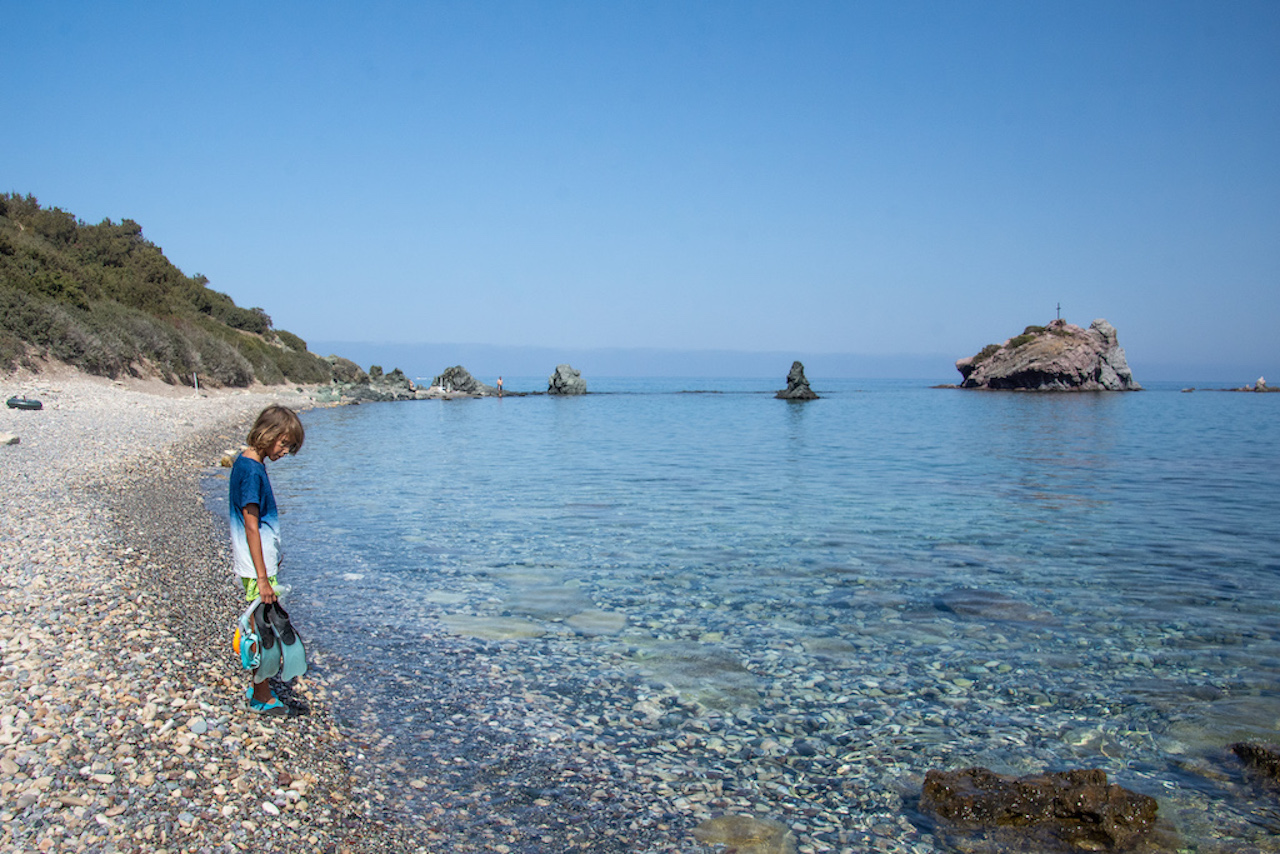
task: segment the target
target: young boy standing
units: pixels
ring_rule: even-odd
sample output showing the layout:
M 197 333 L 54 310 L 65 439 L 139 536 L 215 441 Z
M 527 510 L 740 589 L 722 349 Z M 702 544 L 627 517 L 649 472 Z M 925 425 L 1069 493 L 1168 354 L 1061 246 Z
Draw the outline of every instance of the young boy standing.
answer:
M 264 605 L 277 601 L 278 568 L 281 560 L 280 536 L 277 507 L 266 470 L 266 461 L 276 461 L 286 454 L 295 454 L 303 444 L 304 429 L 296 413 L 284 406 L 272 405 L 260 413 L 247 437 L 247 447 L 234 461 L 230 476 L 230 529 L 235 572 L 243 584 L 246 601 L 250 602 L 259 597 Z M 253 711 L 263 714 L 284 714 L 289 710 L 273 693 L 267 680 L 253 681 L 248 692 L 249 706 Z

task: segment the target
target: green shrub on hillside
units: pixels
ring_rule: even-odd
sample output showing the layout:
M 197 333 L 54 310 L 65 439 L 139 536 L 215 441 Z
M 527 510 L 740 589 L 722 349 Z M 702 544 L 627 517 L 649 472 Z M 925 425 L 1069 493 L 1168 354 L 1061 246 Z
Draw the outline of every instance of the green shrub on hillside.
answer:
M 996 354 L 1001 349 L 1000 345 L 994 344 L 989 344 L 982 349 L 973 359 L 972 366 L 976 366 L 986 361 Z
M 246 386 L 256 380 L 265 383 L 318 383 L 331 381 L 330 363 L 306 351 L 306 341 L 291 333 L 273 329 L 270 316 L 260 307 L 239 308 L 229 296 L 209 288 L 205 276 L 188 277 L 170 263 L 159 248 L 142 237 L 142 227 L 130 219 L 89 225 L 57 208 L 42 208 L 33 195 L 0 194 L 0 369 L 10 370 L 32 354 L 56 358 L 88 372 L 107 376 L 156 374 L 171 383 L 186 383 L 196 373 L 208 385 Z
M 287 348 L 296 352 L 307 352 L 307 343 L 298 336 L 285 330 L 275 330 L 275 336 L 280 343 Z
M 18 367 L 19 362 L 25 351 L 25 346 L 22 340 L 16 336 L 4 330 L 0 330 L 0 371 L 11 371 Z
M 0 286 L 0 323 L 6 333 L 57 359 L 79 367 L 89 373 L 114 377 L 118 375 L 126 363 L 123 343 L 108 325 L 104 325 L 90 312 L 73 305 L 62 305 L 22 292 Z

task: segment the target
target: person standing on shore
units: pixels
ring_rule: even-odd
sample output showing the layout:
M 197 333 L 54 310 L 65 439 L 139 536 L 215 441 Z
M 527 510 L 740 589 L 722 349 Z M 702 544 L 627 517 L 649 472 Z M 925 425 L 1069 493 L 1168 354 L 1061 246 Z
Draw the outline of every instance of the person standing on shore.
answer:
M 503 396 L 503 380 L 502 376 L 499 376 L 496 384 L 498 396 L 501 397 Z
M 247 448 L 234 460 L 229 480 L 230 524 L 234 569 L 242 584 L 246 602 L 260 597 L 264 605 L 276 602 L 281 549 L 277 507 L 266 470 L 266 461 L 276 461 L 286 454 L 296 454 L 303 444 L 304 429 L 296 413 L 284 406 L 274 405 L 262 410 L 246 438 Z M 261 714 L 284 714 L 288 708 L 272 693 L 268 680 L 252 681 L 247 693 L 250 709 Z

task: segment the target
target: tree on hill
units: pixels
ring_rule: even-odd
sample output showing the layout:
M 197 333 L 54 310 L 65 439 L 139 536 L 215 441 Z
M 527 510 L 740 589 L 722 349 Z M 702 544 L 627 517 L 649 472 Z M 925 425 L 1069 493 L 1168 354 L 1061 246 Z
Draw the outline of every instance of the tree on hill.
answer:
M 270 316 L 260 307 L 241 308 L 227 295 L 211 289 L 204 275 L 186 276 L 165 257 L 161 249 L 144 238 L 141 225 L 129 219 L 89 225 L 59 208 L 42 208 L 34 195 L 0 194 L 0 370 L 11 370 L 20 364 L 34 367 L 36 358 L 54 358 L 99 376 L 158 376 L 170 383 L 185 382 L 194 374 L 209 385 L 246 386 L 256 380 L 265 384 L 329 382 L 333 374 L 329 362 L 307 351 L 306 342 L 286 330 L 274 330 Z

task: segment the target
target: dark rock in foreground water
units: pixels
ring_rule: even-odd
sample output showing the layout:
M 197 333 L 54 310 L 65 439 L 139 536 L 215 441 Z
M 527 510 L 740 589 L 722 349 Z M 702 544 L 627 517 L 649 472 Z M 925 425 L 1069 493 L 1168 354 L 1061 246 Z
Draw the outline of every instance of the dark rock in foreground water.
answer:
M 972 838 L 964 850 L 1056 852 L 1166 850 L 1152 836 L 1157 816 L 1157 800 L 1108 782 L 1104 770 L 1077 770 L 1013 778 L 979 767 L 950 772 L 931 770 L 926 775 L 920 805 L 921 812 L 937 820 L 942 836 L 956 832 Z
M 1242 761 L 1253 777 L 1260 780 L 1270 788 L 1280 787 L 1280 746 L 1251 742 L 1238 742 L 1230 745 L 1230 750 Z
M 1141 386 L 1135 381 L 1114 327 L 1104 319 L 1094 320 L 1087 331 L 1057 318 L 1045 327 L 1028 326 L 1023 333 L 998 345 L 989 345 L 976 355 L 956 361 L 956 367 L 963 377 L 962 388 L 1055 391 L 1117 391 L 1140 390 Z
M 809 383 L 805 376 L 803 364 L 799 361 L 794 361 L 787 377 L 787 387 L 783 390 L 778 391 L 775 396 L 777 399 L 796 400 L 811 400 L 820 398 L 817 394 L 811 390 Z

